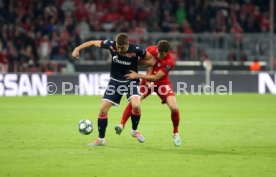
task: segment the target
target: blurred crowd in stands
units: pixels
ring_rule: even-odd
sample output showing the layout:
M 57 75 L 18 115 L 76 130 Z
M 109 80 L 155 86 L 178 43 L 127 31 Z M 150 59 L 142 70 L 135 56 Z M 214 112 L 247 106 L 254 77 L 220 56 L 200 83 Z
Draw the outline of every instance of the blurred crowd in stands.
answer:
M 136 35 L 145 35 L 151 32 L 158 32 L 184 34 L 204 33 L 205 32 L 221 34 L 222 33 L 232 33 L 238 45 L 243 33 L 269 32 L 269 0 L 81 0 L 0 0 L 0 63 L 4 64 L 9 62 L 9 71 L 25 71 L 24 68 L 32 68 L 44 71 L 50 71 L 53 66 L 48 64 L 49 62 L 66 61 L 70 56 L 73 48 L 83 42 L 81 37 L 90 32 L 124 32 Z

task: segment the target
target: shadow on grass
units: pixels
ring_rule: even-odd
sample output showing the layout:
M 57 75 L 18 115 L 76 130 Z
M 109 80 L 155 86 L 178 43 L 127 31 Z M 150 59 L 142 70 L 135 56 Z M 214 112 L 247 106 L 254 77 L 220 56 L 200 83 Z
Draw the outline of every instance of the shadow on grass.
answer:
M 140 153 L 146 152 L 144 153 L 169 153 L 173 154 L 192 155 L 239 155 L 240 153 L 232 149 L 233 150 L 227 150 L 223 151 L 219 150 L 202 148 L 195 147 L 179 146 L 180 147 L 172 146 L 165 147 L 163 146 L 146 146 L 142 145 L 130 146 L 118 146 L 108 145 L 104 147 L 93 147 L 89 149 L 96 149 L 100 151 L 106 151 L 111 150 L 115 152 L 117 151 L 118 152 L 122 151 L 134 152 L 136 151 Z

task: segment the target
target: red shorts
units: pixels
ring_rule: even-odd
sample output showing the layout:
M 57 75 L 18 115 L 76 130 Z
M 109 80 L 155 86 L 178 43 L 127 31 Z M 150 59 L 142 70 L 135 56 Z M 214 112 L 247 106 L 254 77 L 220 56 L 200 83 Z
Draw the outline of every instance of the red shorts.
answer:
M 145 81 L 143 81 L 145 80 L 141 81 L 140 86 L 140 94 L 145 98 L 151 94 L 153 92 L 157 93 L 157 94 L 160 98 L 162 100 L 162 104 L 166 103 L 167 97 L 169 96 L 173 96 L 175 95 L 173 90 L 171 84 L 158 85 L 153 85 L 153 86 L 149 88 L 149 87 L 145 85 Z

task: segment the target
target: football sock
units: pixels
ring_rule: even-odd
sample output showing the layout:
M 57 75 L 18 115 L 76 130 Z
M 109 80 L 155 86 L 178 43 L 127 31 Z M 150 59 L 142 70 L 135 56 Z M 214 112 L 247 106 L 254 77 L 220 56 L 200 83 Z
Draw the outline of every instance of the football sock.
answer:
M 122 127 L 124 127 L 127 121 L 131 115 L 132 111 L 132 105 L 129 103 L 126 107 L 125 109 L 120 123 L 124 126 Z
M 104 138 L 105 136 L 106 129 L 108 122 L 107 115 L 100 114 L 98 117 L 98 124 L 99 138 Z
M 141 113 L 140 111 L 138 112 L 132 112 L 131 116 L 132 124 L 132 128 L 133 130 L 137 130 L 140 119 Z
M 171 114 L 171 118 L 173 125 L 173 133 L 178 133 L 178 128 L 180 120 L 179 110 L 178 110 L 174 112 L 172 110 Z

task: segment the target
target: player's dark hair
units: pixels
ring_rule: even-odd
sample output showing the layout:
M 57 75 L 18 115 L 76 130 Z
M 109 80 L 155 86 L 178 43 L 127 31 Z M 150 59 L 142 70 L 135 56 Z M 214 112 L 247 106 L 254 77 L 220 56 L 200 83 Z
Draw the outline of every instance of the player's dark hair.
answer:
M 158 51 L 163 52 L 169 52 L 171 48 L 169 42 L 166 40 L 160 40 L 158 43 Z
M 128 35 L 124 33 L 120 33 L 116 36 L 116 40 L 115 38 L 117 44 L 120 45 L 127 45 L 129 43 L 128 39 Z

